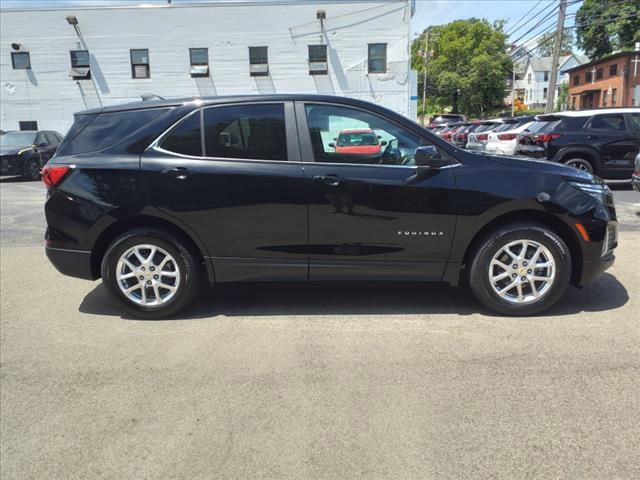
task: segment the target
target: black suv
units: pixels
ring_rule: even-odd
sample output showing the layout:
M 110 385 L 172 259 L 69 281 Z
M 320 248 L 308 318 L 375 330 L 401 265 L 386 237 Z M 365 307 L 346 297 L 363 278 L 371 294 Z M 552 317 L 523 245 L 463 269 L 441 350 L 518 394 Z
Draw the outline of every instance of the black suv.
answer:
M 573 111 L 539 116 L 536 122 L 526 131 L 519 135 L 515 154 L 559 162 L 597 175 L 604 178 L 617 179 L 629 179 L 634 171 L 634 160 L 640 149 L 640 108 L 618 108 L 612 109 Z
M 559 164 L 473 153 L 456 148 L 399 114 L 366 102 L 327 96 L 273 95 L 141 102 L 79 113 L 56 155 L 42 173 L 48 189 L 46 247 L 48 258 L 64 274 L 89 279 L 101 278 L 117 303 L 133 315 L 146 318 L 168 317 L 191 302 L 201 282 L 274 281 L 414 280 L 447 282 L 454 286 L 464 279 L 483 304 L 504 314 L 527 315 L 539 312 L 557 301 L 570 283 L 582 286 L 613 263 L 617 224 L 610 190 L 594 176 Z M 333 141 L 343 129 L 373 130 L 380 140 L 380 148 L 363 151 L 337 149 Z
M 32 180 L 39 180 L 41 169 L 55 153 L 63 138 L 60 133 L 53 131 L 9 131 L 0 136 L 0 175 L 20 175 Z

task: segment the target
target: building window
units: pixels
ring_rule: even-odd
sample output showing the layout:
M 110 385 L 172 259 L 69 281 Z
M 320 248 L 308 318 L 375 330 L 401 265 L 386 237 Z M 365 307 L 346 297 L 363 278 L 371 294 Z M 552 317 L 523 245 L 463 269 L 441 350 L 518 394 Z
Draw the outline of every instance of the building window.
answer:
M 386 73 L 387 69 L 387 43 L 376 43 L 374 44 L 368 44 L 368 74 L 382 73 Z
M 20 131 L 37 131 L 38 129 L 37 121 L 19 121 L 19 127 Z
M 592 73 L 591 71 L 587 71 L 585 75 L 585 83 L 588 83 L 592 81 Z
M 617 64 L 611 64 L 609 68 L 609 74 L 610 76 L 614 76 L 617 75 Z
M 579 85 L 580 81 L 580 77 L 579 74 L 576 74 L 573 78 L 573 84 L 575 85 Z
M 603 104 L 602 102 L 603 107 L 606 107 L 607 105 L 608 96 L 608 92 L 606 89 L 603 93 Z
M 264 46 L 259 46 L 257 47 L 249 47 L 249 62 L 250 76 L 269 76 L 268 59 L 268 47 Z
M 544 80 L 545 82 L 549 80 L 549 71 L 544 71 Z
M 90 61 L 89 52 L 86 50 L 72 50 L 70 52 L 71 70 L 69 74 L 74 80 L 85 80 L 91 78 L 90 67 Z
M 543 90 L 543 99 L 547 99 L 548 92 L 548 88 L 545 87 Z
M 596 80 L 601 80 L 603 77 L 603 69 L 601 68 L 596 70 Z
M 30 56 L 29 52 L 12 52 L 11 55 L 13 69 L 31 69 L 30 60 Z
M 208 48 L 189 48 L 190 60 L 190 71 L 191 77 L 205 77 L 209 76 L 209 71 Z
M 327 45 L 308 45 L 309 63 L 309 75 L 325 75 L 328 73 L 327 50 Z
M 527 76 L 527 84 L 531 84 L 531 80 L 532 76 L 530 72 Z
M 613 89 L 612 90 L 611 101 L 611 105 L 614 106 L 616 105 L 616 99 L 617 89 L 615 88 Z
M 149 49 L 131 49 L 130 52 L 132 78 L 137 79 L 150 78 L 150 74 Z

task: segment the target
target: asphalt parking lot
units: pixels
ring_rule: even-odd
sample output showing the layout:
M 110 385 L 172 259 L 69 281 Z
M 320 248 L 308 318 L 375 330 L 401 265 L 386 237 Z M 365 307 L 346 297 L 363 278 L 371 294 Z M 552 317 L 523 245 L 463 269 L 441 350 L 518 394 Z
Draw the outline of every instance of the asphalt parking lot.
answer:
M 4 479 L 170 478 L 333 479 L 349 478 L 484 479 L 640 479 L 640 195 L 623 187 L 615 192 L 620 224 L 620 245 L 615 266 L 583 290 L 571 288 L 563 300 L 544 315 L 533 318 L 492 317 L 466 290 L 426 284 L 290 284 L 219 287 L 214 296 L 204 290 L 194 308 L 172 321 L 138 321 L 122 317 L 100 284 L 60 276 L 43 255 L 44 189 L 40 183 L 4 180 L 0 184 L 0 476 Z

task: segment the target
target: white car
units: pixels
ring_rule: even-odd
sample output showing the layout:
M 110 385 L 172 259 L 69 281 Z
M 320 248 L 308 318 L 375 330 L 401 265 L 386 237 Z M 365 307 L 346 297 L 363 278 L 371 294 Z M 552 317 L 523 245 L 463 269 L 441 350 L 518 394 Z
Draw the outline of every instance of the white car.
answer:
M 524 131 L 535 122 L 535 117 L 516 117 L 505 120 L 503 124 L 488 134 L 488 138 L 485 148 L 485 152 L 489 154 L 508 155 L 514 155 L 517 145 L 517 138 L 518 134 Z

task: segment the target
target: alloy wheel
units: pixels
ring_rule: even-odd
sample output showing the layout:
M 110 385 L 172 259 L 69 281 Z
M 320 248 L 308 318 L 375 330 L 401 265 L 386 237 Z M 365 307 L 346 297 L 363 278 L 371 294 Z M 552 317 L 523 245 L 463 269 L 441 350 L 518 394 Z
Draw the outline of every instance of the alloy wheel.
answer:
M 146 307 L 156 307 L 164 305 L 177 294 L 180 284 L 180 272 L 178 264 L 172 256 L 165 250 L 157 246 L 148 244 L 141 244 L 127 249 L 119 258 L 116 268 L 117 285 L 124 296 L 135 304 Z
M 556 274 L 556 262 L 549 249 L 537 241 L 523 239 L 510 242 L 498 250 L 491 260 L 488 273 L 490 284 L 494 292 L 501 298 L 511 303 L 518 304 L 525 304 L 537 301 L 550 291 Z

